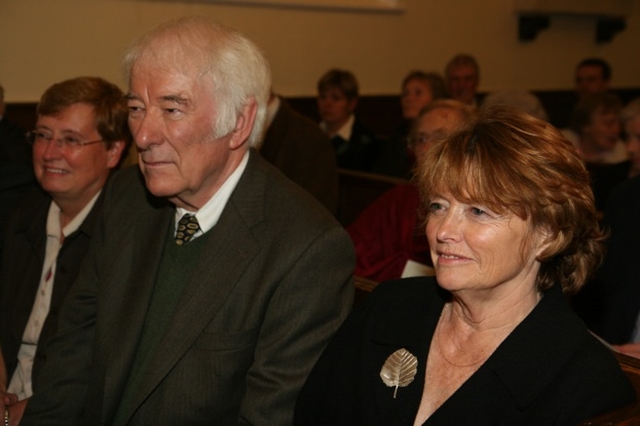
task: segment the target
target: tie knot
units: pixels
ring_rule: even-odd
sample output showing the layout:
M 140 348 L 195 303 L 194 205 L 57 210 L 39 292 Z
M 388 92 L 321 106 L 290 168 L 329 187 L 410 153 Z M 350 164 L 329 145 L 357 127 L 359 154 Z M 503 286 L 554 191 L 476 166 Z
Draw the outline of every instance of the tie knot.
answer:
M 179 220 L 178 224 L 175 237 L 175 241 L 177 245 L 182 245 L 190 241 L 196 233 L 200 228 L 197 219 L 194 215 L 186 214 Z

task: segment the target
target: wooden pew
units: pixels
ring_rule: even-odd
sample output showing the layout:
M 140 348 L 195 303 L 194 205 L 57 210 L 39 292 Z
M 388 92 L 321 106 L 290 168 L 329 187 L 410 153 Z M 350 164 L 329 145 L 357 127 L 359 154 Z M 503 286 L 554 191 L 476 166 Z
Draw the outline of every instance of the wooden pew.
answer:
M 399 184 L 408 183 L 408 180 L 375 174 L 343 169 L 339 169 L 339 197 L 337 219 L 343 226 L 347 226 L 353 222 L 363 210 L 382 194 Z
M 614 353 L 624 373 L 628 376 L 636 390 L 637 400 L 633 403 L 626 406 L 603 414 L 582 423 L 581 426 L 609 426 L 613 425 L 632 426 L 640 425 L 640 359 L 616 352 Z
M 378 282 L 359 276 L 354 276 L 355 289 L 354 306 L 360 303 L 378 284 Z

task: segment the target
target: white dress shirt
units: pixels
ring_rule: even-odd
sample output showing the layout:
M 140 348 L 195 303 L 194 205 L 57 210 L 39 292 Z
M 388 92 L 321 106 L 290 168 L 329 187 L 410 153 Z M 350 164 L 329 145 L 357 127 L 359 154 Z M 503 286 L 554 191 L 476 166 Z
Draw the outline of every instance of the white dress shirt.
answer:
M 238 166 L 209 201 L 195 213 L 196 218 L 201 229 L 192 237 L 195 239 L 212 228 L 217 222 L 222 212 L 241 177 L 246 167 L 249 156 L 248 150 Z M 176 207 L 175 220 L 175 229 L 177 229 L 178 222 L 184 214 L 195 214 L 193 212 L 180 207 Z

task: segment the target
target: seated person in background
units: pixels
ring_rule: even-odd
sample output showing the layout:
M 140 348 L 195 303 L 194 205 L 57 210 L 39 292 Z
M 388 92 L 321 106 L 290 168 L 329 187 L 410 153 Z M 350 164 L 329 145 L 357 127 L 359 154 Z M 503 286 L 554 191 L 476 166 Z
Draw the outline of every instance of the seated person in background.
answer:
M 354 75 L 349 71 L 337 69 L 331 69 L 320 79 L 317 86 L 318 96 L 318 107 L 321 120 L 320 127 L 331 139 L 334 147 L 339 168 L 370 172 L 379 154 L 380 144 L 373 134 L 360 123 L 354 113 L 358 100 L 359 92 L 358 83 Z
M 623 109 L 621 113 L 621 119 L 624 132 L 626 148 L 631 167 L 629 173 L 629 177 L 640 175 L 640 98 L 636 98 L 626 106 Z
M 517 107 L 531 115 L 542 120 L 548 120 L 548 115 L 538 97 L 529 91 L 519 90 L 515 90 L 505 90 L 497 91 L 487 94 L 483 100 L 481 108 L 484 109 L 497 105 L 501 105 Z
M 631 179 L 622 182 L 612 190 L 604 212 L 604 224 L 610 231 L 610 236 L 607 242 L 607 251 L 604 263 L 600 269 L 595 287 L 600 293 L 596 297 L 602 309 L 602 320 L 593 324 L 593 331 L 612 344 L 631 344 L 618 348 L 622 351 L 636 357 L 640 357 L 640 268 L 638 264 L 640 255 L 640 97 L 627 105 L 621 114 L 626 137 L 626 145 L 632 162 Z M 593 304 L 587 308 L 594 308 Z
M 292 109 L 286 101 L 272 92 L 268 104 L 264 138 L 257 147 L 261 155 L 268 161 L 279 169 L 283 174 L 306 190 L 325 206 L 332 214 L 336 215 L 338 200 L 338 176 L 336 156 L 330 140 L 318 127 L 315 123 Z
M 427 240 L 422 228 L 422 221 L 419 214 L 419 196 L 417 187 L 412 184 L 404 184 L 388 191 L 376 200 L 361 213 L 356 221 L 347 228 L 356 249 L 356 261 L 355 274 L 375 281 L 382 281 L 409 276 L 433 274 Z M 473 109 L 457 101 L 451 100 L 439 100 L 433 102 L 422 110 L 414 121 L 414 127 L 410 141 L 410 147 L 418 158 L 422 157 L 434 142 L 446 136 L 466 122 L 473 116 Z
M 375 173 L 402 178 L 410 178 L 415 159 L 413 150 L 408 147 L 407 140 L 414 120 L 423 109 L 433 101 L 449 97 L 443 77 L 436 73 L 425 73 L 421 71 L 412 71 L 403 79 L 402 86 L 401 102 L 403 121 L 393 132 L 387 141 L 381 144 L 381 151 L 373 170 Z
M 640 245 L 640 234 L 635 230 L 640 223 L 637 219 L 634 197 L 626 198 L 629 194 L 633 194 L 633 185 L 625 183 L 628 177 L 637 176 L 640 172 L 640 97 L 627 105 L 620 113 L 620 120 L 624 130 L 626 148 L 630 161 L 615 165 L 598 166 L 587 164 L 589 171 L 594 174 L 594 186 L 596 191 L 606 191 L 599 202 L 599 211 L 603 211 L 604 226 L 611 229 L 612 235 L 607 243 L 609 247 L 604 265 L 600 270 L 596 279 L 586 284 L 572 299 L 574 309 L 587 325 L 591 329 L 608 341 L 615 343 L 629 343 L 640 304 L 640 299 L 628 298 L 628 294 L 637 294 L 631 290 L 640 276 L 640 272 L 634 260 L 635 252 Z M 618 185 L 628 189 L 614 191 Z M 640 341 L 640 331 L 638 334 L 632 341 Z M 635 310 L 629 311 L 630 305 Z M 618 312 L 618 308 L 625 313 Z
M 59 309 L 65 296 L 75 279 L 94 232 L 94 225 L 102 205 L 101 191 L 111 172 L 118 164 L 131 139 L 127 123 L 128 110 L 123 92 L 115 85 L 96 77 L 79 77 L 55 84 L 46 90 L 38 103 L 36 129 L 27 135 L 33 147 L 33 165 L 36 178 L 41 187 L 25 196 L 18 208 L 12 212 L 3 240 L 0 267 L 0 341 L 8 383 L 0 383 L 2 390 L 16 395 L 20 401 L 30 397 L 36 388 L 39 369 L 47 355 L 43 347 L 56 331 Z
M 4 88 L 0 84 L 0 240 L 3 228 L 9 213 L 24 195 L 36 186 L 31 157 L 31 150 L 27 142 L 24 129 L 8 120 L 5 114 Z
M 628 177 L 631 166 L 625 145 L 621 138 L 620 129 L 620 113 L 622 104 L 618 96 L 610 92 L 585 95 L 577 104 L 572 114 L 571 129 L 575 133 L 576 137 L 572 139 L 570 134 L 564 134 L 573 142 L 586 165 L 592 179 L 592 184 L 598 211 L 602 210 L 612 188 Z
M 296 409 L 297 424 L 304 425 L 515 425 L 574 425 L 593 416 L 632 402 L 636 392 L 609 349 L 593 337 L 568 306 L 564 294 L 576 291 L 600 261 L 602 234 L 598 226 L 588 174 L 572 146 L 554 127 L 517 109 L 497 108 L 485 110 L 464 129 L 433 145 L 419 163 L 417 181 L 427 213 L 426 230 L 436 275 L 382 283 L 353 311 L 322 355 L 303 388 Z
M 473 56 L 466 54 L 458 54 L 449 61 L 445 69 L 445 78 L 449 94 L 452 98 L 475 108 L 478 107 L 477 89 L 479 84 L 480 74 L 479 66 L 476 60 Z
M 611 344 L 620 345 L 617 349 L 630 355 L 640 358 L 640 268 L 638 264 L 640 257 L 640 176 L 636 176 L 616 186 L 612 192 L 604 212 L 604 224 L 610 231 L 605 260 L 599 271 L 598 284 L 602 289 L 602 323 L 593 325 L 593 331 Z
M 579 63 L 576 67 L 575 74 L 575 90 L 579 99 L 589 94 L 600 93 L 608 91 L 611 85 L 611 76 L 612 74 L 610 65 L 604 60 L 600 58 L 586 58 Z

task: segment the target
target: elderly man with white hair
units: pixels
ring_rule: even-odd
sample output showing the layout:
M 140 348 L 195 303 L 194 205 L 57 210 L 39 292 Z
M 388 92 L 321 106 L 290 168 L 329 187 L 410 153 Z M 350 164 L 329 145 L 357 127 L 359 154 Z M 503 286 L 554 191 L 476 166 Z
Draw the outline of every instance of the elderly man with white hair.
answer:
M 291 425 L 296 397 L 314 363 L 352 306 L 354 253 L 347 234 L 322 206 L 249 148 L 260 138 L 270 86 L 269 66 L 255 45 L 237 32 L 203 18 L 184 18 L 161 25 L 139 39 L 125 54 L 124 68 L 128 83 L 129 122 L 139 154 L 140 170 L 128 169 L 115 176 L 105 195 L 105 206 L 95 243 L 60 315 L 59 334 L 51 340 L 51 356 L 43 366 L 42 387 L 27 405 L 23 424 L 106 425 L 268 425 Z

